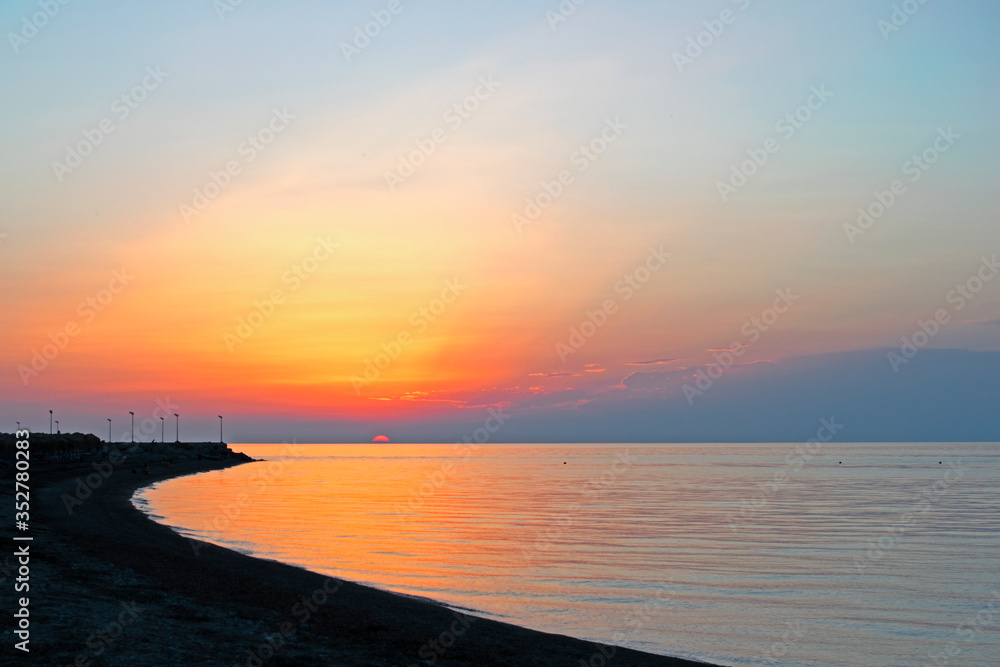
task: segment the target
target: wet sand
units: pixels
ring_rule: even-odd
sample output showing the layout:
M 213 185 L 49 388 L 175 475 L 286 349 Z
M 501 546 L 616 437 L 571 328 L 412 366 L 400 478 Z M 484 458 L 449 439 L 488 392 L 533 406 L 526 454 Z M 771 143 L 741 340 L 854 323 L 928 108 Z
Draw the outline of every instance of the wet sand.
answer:
M 333 579 L 292 566 L 254 558 L 202 542 L 189 540 L 154 522 L 133 507 L 130 500 L 135 489 L 169 477 L 226 467 L 240 461 L 181 461 L 169 468 L 154 465 L 149 476 L 124 467 L 113 472 L 68 512 L 66 500 L 93 469 L 88 463 L 60 469 L 37 466 L 32 470 L 31 617 L 30 654 L 12 649 L 16 638 L 7 629 L 5 650 L 23 664 L 68 665 L 250 665 L 451 666 L 683 666 L 703 664 L 606 646 L 463 615 L 439 605 Z M 12 483 L 4 487 L 0 520 L 13 523 Z M 4 599 L 10 599 L 12 557 L 6 556 L 3 577 Z

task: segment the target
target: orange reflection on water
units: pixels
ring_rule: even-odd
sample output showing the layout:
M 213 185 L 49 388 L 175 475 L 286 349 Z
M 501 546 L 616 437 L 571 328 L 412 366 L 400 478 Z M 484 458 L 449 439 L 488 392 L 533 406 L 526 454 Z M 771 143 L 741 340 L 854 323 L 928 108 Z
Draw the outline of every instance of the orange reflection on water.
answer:
M 809 619 L 809 644 L 796 647 L 810 664 L 837 664 L 846 642 L 885 664 L 913 664 L 923 657 L 913 637 L 948 634 L 958 625 L 989 581 L 1000 519 L 984 510 L 995 493 L 997 464 L 989 445 L 966 445 L 961 458 L 980 463 L 946 497 L 920 528 L 906 533 L 906 548 L 892 553 L 891 566 L 858 575 L 852 558 L 867 549 L 864 536 L 876 536 L 943 474 L 941 445 L 826 445 L 823 456 L 831 458 L 788 473 L 789 445 L 365 445 L 269 445 L 237 447 L 267 461 L 168 481 L 141 493 L 151 511 L 188 534 L 250 553 L 401 593 L 426 597 L 533 628 L 720 663 L 758 659 L 780 637 L 789 618 Z M 782 471 L 791 478 L 758 503 L 762 489 Z

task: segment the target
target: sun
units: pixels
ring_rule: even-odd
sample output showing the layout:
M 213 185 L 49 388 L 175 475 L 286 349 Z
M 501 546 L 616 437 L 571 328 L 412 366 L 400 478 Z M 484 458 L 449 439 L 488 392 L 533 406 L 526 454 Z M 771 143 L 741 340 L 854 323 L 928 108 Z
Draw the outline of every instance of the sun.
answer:
M 374 438 L 373 437 L 373 442 L 390 442 L 390 438 L 384 435 L 379 435 Z

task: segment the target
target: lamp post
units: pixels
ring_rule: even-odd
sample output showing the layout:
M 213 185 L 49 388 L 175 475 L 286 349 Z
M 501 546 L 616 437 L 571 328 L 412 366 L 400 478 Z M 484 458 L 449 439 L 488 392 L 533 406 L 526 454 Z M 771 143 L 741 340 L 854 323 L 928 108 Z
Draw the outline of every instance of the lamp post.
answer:
M 50 408 L 49 412 L 50 414 L 50 436 L 53 432 L 53 412 Z
M 20 431 L 20 422 L 18 421 L 16 422 L 17 426 L 17 431 Z
M 57 420 L 55 420 L 56 432 L 59 433 L 59 421 Z
M 106 419 L 109 423 L 109 436 L 108 443 L 110 444 L 112 441 L 112 422 L 111 418 Z
M 160 416 L 161 422 L 161 443 L 165 443 L 164 430 L 164 417 Z
M 129 413 L 131 416 L 131 443 L 134 444 L 134 412 L 130 411 Z
M 220 443 L 224 443 L 223 434 L 223 418 L 220 414 L 219 418 L 220 420 Z
M 174 413 L 176 423 L 175 424 L 175 442 L 179 443 L 179 415 L 176 413 Z

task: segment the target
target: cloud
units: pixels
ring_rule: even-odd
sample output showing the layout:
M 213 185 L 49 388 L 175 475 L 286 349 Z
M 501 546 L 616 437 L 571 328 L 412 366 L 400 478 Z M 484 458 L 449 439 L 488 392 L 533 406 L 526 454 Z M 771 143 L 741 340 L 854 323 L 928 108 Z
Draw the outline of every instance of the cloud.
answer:
M 748 348 L 750 347 L 750 344 L 745 343 L 741 343 L 729 348 L 719 348 L 707 349 L 706 351 L 710 353 L 721 352 L 733 352 L 737 350 Z
M 1000 352 L 924 348 L 896 375 L 886 358 L 891 349 L 876 349 L 793 358 L 774 363 L 748 365 L 715 381 L 713 388 L 691 406 L 680 389 L 686 381 L 681 374 L 654 370 L 634 372 L 625 379 L 626 386 L 531 392 L 529 387 L 492 388 L 483 392 L 429 392 L 423 398 L 461 400 L 462 406 L 440 403 L 444 411 L 394 422 L 395 431 L 385 433 L 398 442 L 449 442 L 481 426 L 486 408 L 499 406 L 513 415 L 491 442 L 804 442 L 815 435 L 820 419 L 832 419 L 845 427 L 836 440 L 843 442 L 1000 442 L 1000 423 L 995 414 L 1000 396 Z M 371 423 L 362 421 L 307 421 L 299 425 L 304 442 L 327 442 L 334 431 L 341 442 L 366 442 L 371 440 Z M 244 426 L 260 438 L 280 438 L 285 424 L 261 417 L 247 417 Z M 415 402 L 410 405 L 430 408 L 434 403 Z
M 578 399 L 580 400 L 559 403 L 553 406 L 555 408 L 579 408 L 590 403 L 591 403 L 591 399 Z
M 549 422 L 527 420 L 511 430 L 510 437 L 517 437 L 521 428 L 538 440 L 545 436 L 590 442 L 802 442 L 813 436 L 820 418 L 833 419 L 846 426 L 838 440 L 856 442 L 995 442 L 1000 440 L 1000 421 L 996 417 L 995 405 L 1000 398 L 1000 387 L 994 379 L 1000 372 L 1000 353 L 949 349 L 925 349 L 896 374 L 886 359 L 890 349 L 876 349 L 792 358 L 779 362 L 748 364 L 720 378 L 691 406 L 680 389 L 691 380 L 666 371 L 637 371 L 621 382 L 627 390 L 594 395 L 586 410 L 569 421 L 551 413 Z
M 628 362 L 624 365 L 631 366 L 649 366 L 667 364 L 682 360 L 679 358 L 663 358 L 661 359 L 657 359 L 645 361 Z
M 621 385 L 627 389 L 645 391 L 664 389 L 669 388 L 671 376 L 664 372 L 634 372 L 627 376 L 622 380 Z

